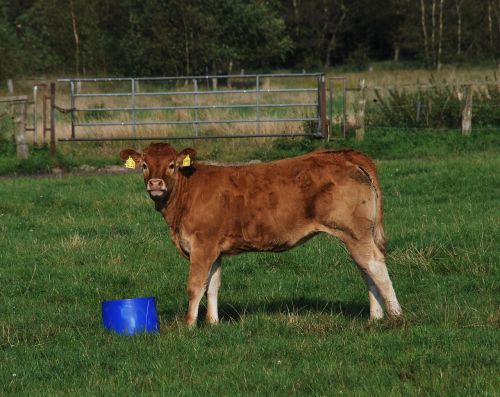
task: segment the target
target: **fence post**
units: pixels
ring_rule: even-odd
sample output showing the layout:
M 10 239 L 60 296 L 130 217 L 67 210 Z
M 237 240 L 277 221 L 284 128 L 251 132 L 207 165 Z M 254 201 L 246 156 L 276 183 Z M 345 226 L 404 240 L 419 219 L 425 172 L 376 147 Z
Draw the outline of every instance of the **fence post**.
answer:
M 319 107 L 320 113 L 320 131 L 323 138 L 328 138 L 328 125 L 327 121 L 326 100 L 326 88 L 325 75 L 321 75 L 319 88 L 320 90 L 320 109 Z
M 260 76 L 256 74 L 256 134 L 259 135 L 260 133 Z
M 38 146 L 37 125 L 37 111 L 38 113 L 37 104 L 37 100 L 38 86 L 36 83 L 33 87 L 33 136 L 34 146 Z
M 359 95 L 357 107 L 357 113 L 356 117 L 357 121 L 357 126 L 355 134 L 355 139 L 359 141 L 364 140 L 365 130 L 365 118 L 366 96 L 366 82 L 364 78 L 359 81 Z
M 55 82 L 51 82 L 50 85 L 50 141 L 49 150 L 52 156 L 56 151 L 56 131 L 55 112 L 56 108 L 55 103 L 56 90 L 56 86 Z
M 328 142 L 333 132 L 333 125 L 334 127 L 333 118 L 334 120 L 333 112 L 334 96 L 334 92 L 333 79 L 329 79 L 329 98 L 330 102 L 329 104 L 328 125 L 328 133 L 329 131 L 328 137 Z
M 9 95 L 13 95 L 14 93 L 14 84 L 12 79 L 8 79 L 7 82 L 7 86 Z
M 75 106 L 75 100 L 76 102 L 75 95 L 75 88 L 74 81 L 70 81 L 70 97 L 71 117 L 71 138 L 75 140 L 75 111 L 76 113 Z
M 193 79 L 194 91 L 194 104 L 195 124 L 195 136 L 197 137 L 199 136 L 199 132 L 198 113 L 198 84 L 196 79 Z
M 132 136 L 136 138 L 136 122 L 137 124 L 136 117 L 136 87 L 135 80 L 133 77 L 131 80 L 131 92 L 132 112 Z
M 347 140 L 347 100 L 346 96 L 347 92 L 347 81 L 345 77 L 342 80 L 342 126 L 343 138 Z
M 416 123 L 416 127 L 418 128 L 420 127 L 421 109 L 421 105 L 422 105 L 420 100 L 417 100 L 416 105 L 416 120 L 415 118 Z
M 25 160 L 29 157 L 29 153 L 28 146 L 26 140 L 26 124 L 27 102 L 27 98 L 17 103 L 17 105 L 15 121 L 17 125 L 16 138 L 16 150 L 17 158 L 21 160 Z
M 472 89 L 471 85 L 465 85 L 463 88 L 464 90 L 462 114 L 462 135 L 467 136 L 471 135 L 472 121 Z

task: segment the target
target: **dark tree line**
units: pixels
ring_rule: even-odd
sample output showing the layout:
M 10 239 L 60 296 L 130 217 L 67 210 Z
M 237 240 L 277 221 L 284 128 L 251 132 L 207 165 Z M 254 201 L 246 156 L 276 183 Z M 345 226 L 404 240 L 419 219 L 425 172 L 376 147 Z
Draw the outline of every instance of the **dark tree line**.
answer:
M 19 75 L 62 73 L 72 75 L 175 75 L 237 72 L 240 68 L 259 70 L 275 68 L 320 69 L 345 63 L 363 67 L 371 60 L 409 61 L 424 66 L 438 68 L 444 63 L 459 62 L 497 61 L 500 57 L 500 0 L 183 0 L 0 0 L 0 78 Z

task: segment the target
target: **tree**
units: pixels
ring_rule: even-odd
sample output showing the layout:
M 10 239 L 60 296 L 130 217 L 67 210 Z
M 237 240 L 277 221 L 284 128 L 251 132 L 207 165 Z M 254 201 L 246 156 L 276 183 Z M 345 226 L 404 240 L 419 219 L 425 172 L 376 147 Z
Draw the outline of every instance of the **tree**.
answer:
M 15 32 L 11 25 L 8 22 L 7 8 L 4 0 L 0 0 L 0 76 L 0 80 L 12 77 L 23 71 L 17 69 L 15 65 L 18 65 L 18 61 L 19 47 L 15 36 Z
M 348 62 L 362 67 L 372 60 L 407 60 L 439 68 L 443 63 L 500 59 L 500 0 L 229 0 L 0 0 L 0 77 L 22 74 L 124 75 L 135 76 L 201 74 L 232 71 L 238 67 L 258 70 L 281 67 L 317 69 Z

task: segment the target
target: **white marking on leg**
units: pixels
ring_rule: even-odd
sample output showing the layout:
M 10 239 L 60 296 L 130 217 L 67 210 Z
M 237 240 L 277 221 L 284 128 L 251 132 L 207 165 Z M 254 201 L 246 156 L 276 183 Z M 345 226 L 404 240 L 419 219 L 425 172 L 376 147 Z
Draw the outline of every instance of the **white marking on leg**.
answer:
M 383 299 L 373 281 L 369 276 L 365 274 L 365 278 L 367 283 L 370 305 L 370 320 L 378 320 L 384 318 L 383 303 Z
M 207 308 L 206 321 L 211 324 L 215 324 L 219 321 L 218 312 L 218 292 L 221 282 L 221 274 L 220 259 L 218 259 L 213 265 L 210 271 L 208 280 L 207 297 Z
M 195 326 L 197 320 L 200 302 L 206 289 L 202 287 L 195 290 L 188 291 L 189 298 L 189 302 L 188 311 L 186 316 L 186 320 L 187 326 L 191 328 Z
M 371 277 L 379 292 L 384 299 L 388 314 L 392 316 L 398 316 L 402 314 L 402 310 L 398 301 L 391 281 L 387 269 L 385 262 L 373 259 L 371 259 L 368 264 L 367 273 Z

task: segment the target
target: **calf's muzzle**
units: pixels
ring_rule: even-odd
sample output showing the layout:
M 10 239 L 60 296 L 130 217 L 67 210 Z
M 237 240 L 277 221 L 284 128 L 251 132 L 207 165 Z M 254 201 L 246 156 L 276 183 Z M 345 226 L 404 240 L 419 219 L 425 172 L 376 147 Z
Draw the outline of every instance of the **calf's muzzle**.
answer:
M 147 183 L 147 190 L 151 196 L 159 196 L 163 195 L 166 190 L 166 185 L 163 179 L 155 178 L 151 178 Z

